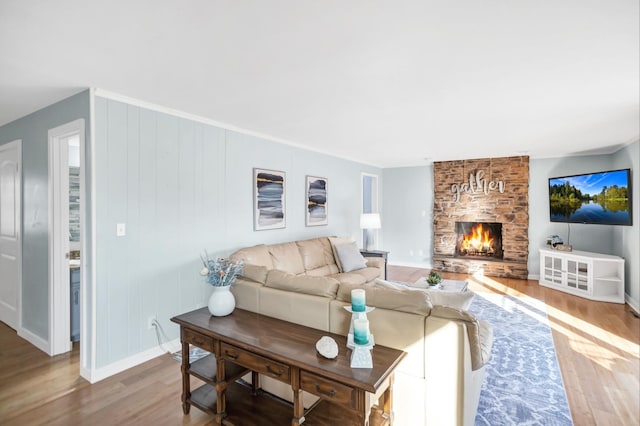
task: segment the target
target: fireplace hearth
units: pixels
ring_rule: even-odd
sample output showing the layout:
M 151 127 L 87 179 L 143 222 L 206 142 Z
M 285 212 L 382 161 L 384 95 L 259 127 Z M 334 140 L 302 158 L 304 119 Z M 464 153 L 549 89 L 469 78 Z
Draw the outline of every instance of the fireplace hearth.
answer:
M 455 226 L 456 234 L 456 240 L 455 257 L 464 257 L 481 258 L 489 260 L 494 259 L 498 260 L 503 258 L 502 241 L 502 224 L 491 222 L 456 222 Z

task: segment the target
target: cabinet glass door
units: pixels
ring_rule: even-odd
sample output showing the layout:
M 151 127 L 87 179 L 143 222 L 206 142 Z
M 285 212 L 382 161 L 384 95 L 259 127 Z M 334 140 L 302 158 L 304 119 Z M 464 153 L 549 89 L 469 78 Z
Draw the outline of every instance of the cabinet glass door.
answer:
M 555 284 L 562 284 L 562 259 L 551 256 L 545 256 L 544 259 L 545 268 L 544 272 L 545 274 L 544 279 Z
M 588 264 L 584 262 L 568 259 L 567 262 L 567 286 L 571 288 L 583 291 L 588 291 Z
M 588 283 L 589 282 L 588 277 L 588 264 L 583 262 L 577 262 L 577 281 L 578 289 L 582 290 L 587 291 L 589 290 Z
M 567 263 L 567 286 L 576 289 L 577 287 L 577 262 L 573 260 L 568 260 Z

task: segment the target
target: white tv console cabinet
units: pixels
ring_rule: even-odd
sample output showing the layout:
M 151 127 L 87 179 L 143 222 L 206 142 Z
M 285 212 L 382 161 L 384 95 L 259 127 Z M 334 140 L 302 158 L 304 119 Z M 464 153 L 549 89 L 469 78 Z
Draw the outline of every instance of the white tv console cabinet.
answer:
M 619 303 L 625 303 L 624 264 L 624 259 L 617 256 L 580 251 L 565 252 L 549 248 L 541 248 L 540 253 L 540 285 L 576 295 L 589 299 L 600 301 Z

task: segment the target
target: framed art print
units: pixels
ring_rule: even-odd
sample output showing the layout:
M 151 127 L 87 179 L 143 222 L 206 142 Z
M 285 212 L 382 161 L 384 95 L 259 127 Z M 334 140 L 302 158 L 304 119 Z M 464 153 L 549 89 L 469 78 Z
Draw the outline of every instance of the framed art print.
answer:
M 306 210 L 306 226 L 319 226 L 328 224 L 328 210 L 327 193 L 328 179 L 320 177 L 308 176 L 306 178 Z
M 254 228 L 256 231 L 282 228 L 286 228 L 286 198 L 285 194 L 286 176 L 285 172 L 254 168 Z

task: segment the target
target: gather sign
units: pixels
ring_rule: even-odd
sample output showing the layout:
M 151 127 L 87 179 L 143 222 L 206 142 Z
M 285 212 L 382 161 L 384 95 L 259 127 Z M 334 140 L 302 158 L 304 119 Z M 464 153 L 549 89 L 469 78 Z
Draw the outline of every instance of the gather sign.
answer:
M 459 202 L 462 193 L 472 193 L 470 194 L 483 193 L 486 195 L 493 191 L 499 191 L 500 193 L 504 193 L 505 187 L 505 182 L 497 179 L 492 181 L 489 181 L 484 178 L 485 172 L 480 170 L 475 173 L 470 173 L 468 182 L 460 183 L 455 183 L 451 185 L 451 190 L 453 194 L 454 202 Z

